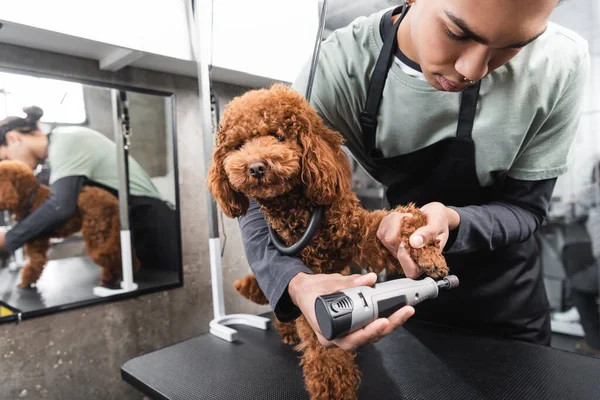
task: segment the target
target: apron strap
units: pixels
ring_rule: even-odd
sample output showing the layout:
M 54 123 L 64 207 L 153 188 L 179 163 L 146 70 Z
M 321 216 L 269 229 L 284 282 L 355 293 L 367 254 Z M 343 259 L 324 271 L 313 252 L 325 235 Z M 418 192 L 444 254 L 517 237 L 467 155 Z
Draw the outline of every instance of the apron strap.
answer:
M 458 119 L 457 132 L 457 137 L 468 139 L 471 139 L 476 111 L 479 92 L 482 81 L 478 81 L 477 83 L 464 89 L 461 96 L 461 101 Z
M 382 156 L 381 151 L 375 148 L 375 143 L 377 127 L 377 116 L 382 96 L 390 65 L 397 46 L 397 31 L 410 6 L 403 8 L 401 16 L 394 25 L 390 35 L 386 37 L 381 51 L 377 60 L 367 94 L 366 102 L 364 110 L 360 113 L 360 119 L 363 135 L 363 141 L 365 149 L 368 155 L 374 158 L 379 158 Z
M 394 25 L 390 32 L 385 38 L 384 43 L 376 63 L 369 86 L 365 105 L 363 110 L 360 114 L 360 120 L 363 136 L 363 142 L 365 150 L 368 156 L 372 158 L 383 158 L 382 151 L 376 148 L 377 117 L 385 84 L 392 60 L 397 48 L 397 33 L 401 22 L 410 8 L 410 6 L 403 7 L 401 16 Z M 458 119 L 457 132 L 457 137 L 471 139 L 481 82 L 479 80 L 477 83 L 464 89 L 461 95 L 461 101 Z

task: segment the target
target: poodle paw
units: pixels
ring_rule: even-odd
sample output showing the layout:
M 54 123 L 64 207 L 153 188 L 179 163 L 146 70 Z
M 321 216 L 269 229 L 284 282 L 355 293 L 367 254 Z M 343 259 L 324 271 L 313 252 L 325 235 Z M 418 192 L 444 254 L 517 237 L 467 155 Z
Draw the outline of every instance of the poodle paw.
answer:
M 109 289 L 121 289 L 120 283 L 108 282 L 101 280 L 100 279 L 99 286 L 102 287 Z
M 449 270 L 446 261 L 439 248 L 439 244 L 435 243 L 422 248 L 413 250 L 413 258 L 417 264 L 425 274 L 435 279 L 439 279 L 448 276 Z
M 280 335 L 284 344 L 294 346 L 299 343 L 299 337 L 296 328 L 295 323 L 291 322 L 282 322 L 275 318 L 274 322 L 274 326 Z
M 422 270 L 426 275 L 431 277 L 435 279 L 440 279 L 446 277 L 449 273 L 449 271 L 447 267 L 441 267 L 438 265 L 433 265 L 435 266 L 430 266 L 422 267 Z
M 294 333 L 287 332 L 282 334 L 282 343 L 283 343 L 290 346 L 294 346 L 298 344 L 299 342 L 299 337 Z

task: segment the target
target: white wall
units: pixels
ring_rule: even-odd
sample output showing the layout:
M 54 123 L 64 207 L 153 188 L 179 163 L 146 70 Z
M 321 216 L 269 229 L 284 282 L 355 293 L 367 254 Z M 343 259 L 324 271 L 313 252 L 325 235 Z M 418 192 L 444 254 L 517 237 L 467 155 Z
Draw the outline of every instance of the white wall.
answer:
M 161 63 L 193 60 L 189 37 L 186 10 L 186 0 L 20 0 L 16 1 L 0 0 L 0 21 L 34 28 L 38 31 L 57 33 L 121 48 L 140 51 L 147 55 L 162 55 L 166 60 L 153 59 L 159 71 Z M 287 82 L 293 82 L 302 65 L 312 53 L 318 26 L 318 0 L 213 0 L 213 35 L 214 39 L 213 66 L 223 69 Z M 60 52 L 60 42 L 51 50 Z M 73 54 L 72 49 L 65 48 L 65 54 Z
M 103 43 L 111 44 L 125 48 L 182 59 L 191 59 L 191 53 L 186 22 L 184 0 L 52 0 L 26 0 L 10 1 L 2 1 L 0 16 L 2 20 Z
M 214 25 L 213 40 L 214 52 L 213 65 L 292 83 L 303 64 L 311 57 L 317 33 L 319 8 L 316 0 L 214 0 Z
M 570 158 L 570 168 L 568 172 L 559 178 L 554 194 L 563 198 L 565 202 L 572 198 L 590 181 L 593 164 L 600 159 L 600 78 L 597 73 L 600 69 L 600 6 L 597 0 L 578 0 L 576 1 L 566 1 L 554 12 L 552 20 L 580 34 L 589 41 L 591 56 L 591 73 L 586 90 L 579 128 L 576 134 Z M 567 207 L 560 207 L 557 212 L 567 212 Z

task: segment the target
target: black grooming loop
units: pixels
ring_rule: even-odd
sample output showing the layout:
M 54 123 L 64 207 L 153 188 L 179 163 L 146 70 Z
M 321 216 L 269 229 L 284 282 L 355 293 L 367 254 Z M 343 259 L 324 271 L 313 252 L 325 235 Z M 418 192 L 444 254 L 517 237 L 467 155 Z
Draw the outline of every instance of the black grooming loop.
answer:
M 318 227 L 323 215 L 323 206 L 316 206 L 311 217 L 307 228 L 300 240 L 287 248 L 279 239 L 278 236 L 269 224 L 269 229 L 270 241 L 278 251 L 285 255 L 295 255 L 305 248 L 313 237 Z M 308 79 L 305 97 L 308 102 L 310 99 L 314 78 L 316 71 L 322 38 L 322 33 L 324 29 L 327 7 L 327 0 L 323 0 L 318 31 L 315 44 L 311 65 L 310 73 Z

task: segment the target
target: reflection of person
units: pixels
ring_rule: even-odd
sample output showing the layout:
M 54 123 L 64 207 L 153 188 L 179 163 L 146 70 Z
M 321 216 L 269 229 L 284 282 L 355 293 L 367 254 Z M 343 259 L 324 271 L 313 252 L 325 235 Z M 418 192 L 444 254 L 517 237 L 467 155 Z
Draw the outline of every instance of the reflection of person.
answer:
M 577 343 L 576 348 L 581 352 L 600 356 L 600 314 L 598 300 L 600 285 L 598 270 L 600 266 L 600 180 L 598 176 L 599 164 L 593 170 L 591 184 L 582 189 L 575 198 L 575 203 L 582 208 L 587 216 L 586 225 L 591 242 L 592 251 L 595 262 L 590 265 L 582 265 L 569 278 L 571 285 L 571 297 L 580 317 L 580 322 L 585 334 L 585 341 Z
M 45 203 L 5 234 L 0 233 L 0 248 L 4 247 L 13 252 L 31 239 L 45 232 L 50 232 L 75 213 L 79 193 L 83 185 L 99 186 L 117 196 L 119 185 L 116 144 L 109 139 L 92 129 L 76 126 L 55 128 L 48 136 L 39 130 L 38 122 L 44 112 L 38 107 L 25 108 L 26 118 L 10 117 L 0 122 L 0 159 L 20 160 L 34 168 L 46 159 L 50 163 L 51 173 L 50 180 L 51 196 Z M 172 270 L 176 269 L 177 252 L 174 210 L 161 197 L 148 175 L 134 158 L 129 157 L 130 190 L 129 215 L 133 246 L 143 269 L 157 269 Z
M 375 273 L 363 276 L 315 275 L 296 258 L 280 255 L 269 242 L 267 224 L 255 202 L 239 221 L 249 264 L 278 318 L 285 323 L 304 313 L 323 345 L 353 349 L 386 336 L 411 317 L 466 328 L 477 332 L 548 345 L 551 339 L 549 306 L 540 268 L 539 251 L 533 234 L 544 220 L 556 178 L 567 170 L 567 155 L 578 123 L 582 94 L 590 67 L 586 42 L 574 33 L 548 21 L 558 0 L 504 1 L 454 0 L 408 0 L 407 15 L 401 19 L 402 6 L 354 20 L 349 26 L 336 31 L 322 44 L 310 102 L 331 127 L 341 132 L 352 155 L 378 181 L 387 187 L 386 196 L 390 206 L 415 202 L 428 214 L 429 224 L 410 237 L 411 247 L 439 238 L 452 273 L 459 277 L 461 287 L 419 304 L 416 310 L 408 306 L 345 337 L 329 343 L 320 333 L 314 314 L 315 297 L 353 286 L 375 284 Z M 403 215 L 392 215 L 380 224 L 378 237 L 400 261 L 407 277 L 419 278 L 420 272 L 398 239 Z M 309 63 L 293 86 L 304 95 Z

